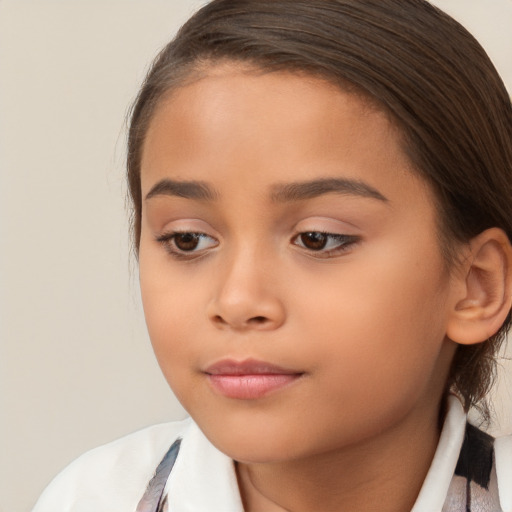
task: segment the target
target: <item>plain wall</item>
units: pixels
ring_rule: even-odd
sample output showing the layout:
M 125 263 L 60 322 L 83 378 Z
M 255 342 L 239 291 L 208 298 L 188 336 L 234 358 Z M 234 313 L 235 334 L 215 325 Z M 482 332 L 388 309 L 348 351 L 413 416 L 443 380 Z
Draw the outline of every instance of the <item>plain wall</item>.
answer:
M 196 0 L 54 1 L 0 0 L 0 457 L 0 512 L 27 512 L 43 488 L 61 468 L 85 450 L 155 422 L 181 418 L 185 414 L 166 385 L 153 356 L 145 328 L 139 297 L 135 260 L 130 260 L 124 177 L 124 117 L 153 55 L 202 1 Z M 461 19 L 485 45 L 512 91 L 512 2 L 508 0 L 437 0 L 438 4 Z M 512 431 L 510 381 L 502 379 L 497 400 L 501 420 L 495 431 Z

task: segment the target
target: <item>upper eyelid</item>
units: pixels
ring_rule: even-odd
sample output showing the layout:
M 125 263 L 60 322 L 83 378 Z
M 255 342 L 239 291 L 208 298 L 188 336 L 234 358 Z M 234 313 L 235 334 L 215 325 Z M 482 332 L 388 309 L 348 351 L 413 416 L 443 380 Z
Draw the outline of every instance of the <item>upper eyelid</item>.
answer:
M 334 233 L 325 231 L 315 230 L 308 230 L 304 231 L 300 231 L 296 233 L 296 234 L 292 236 L 292 240 L 296 239 L 303 234 L 307 234 L 312 233 L 324 235 L 335 239 L 338 238 L 344 238 L 348 240 L 354 240 L 352 241 L 360 240 L 362 236 L 352 234 L 344 233 Z
M 209 238 L 218 242 L 218 240 L 216 237 L 209 234 L 201 231 L 191 230 L 184 230 L 174 229 L 172 230 L 165 231 L 159 234 L 155 235 L 156 240 L 159 241 L 168 240 L 173 238 L 177 235 L 188 234 L 198 235 L 201 237 L 205 237 Z
M 309 229 L 295 229 L 293 234 L 292 239 L 302 234 L 309 233 L 316 233 L 332 237 L 339 237 L 356 238 L 360 239 L 362 235 L 351 229 L 340 229 L 342 228 L 334 229 L 321 229 L 317 228 Z
M 176 234 L 194 234 L 207 236 L 211 238 L 218 239 L 218 236 L 211 234 L 211 230 L 210 230 L 188 226 L 182 227 L 165 227 L 161 229 L 154 231 L 153 235 L 155 238 L 166 237 L 170 237 Z
M 302 219 L 295 224 L 294 230 L 298 232 L 320 232 L 328 234 L 347 234 L 347 231 L 351 233 L 360 231 L 361 227 L 352 221 L 345 218 L 341 219 L 341 218 L 319 215 L 321 216 L 309 216 L 306 218 Z
M 154 237 L 156 241 L 161 242 L 172 240 L 176 235 L 187 234 L 199 235 L 201 237 L 209 238 L 217 242 L 217 245 L 220 241 L 219 238 L 203 231 L 192 229 L 181 229 L 180 228 L 165 230 L 159 234 L 155 233 Z M 317 229 L 302 229 L 300 230 L 296 230 L 291 237 L 291 241 L 295 241 L 300 235 L 310 233 L 318 233 L 335 239 L 338 238 L 345 238 L 349 241 L 359 241 L 362 236 L 344 232 L 339 232 Z
M 177 229 L 164 230 L 162 233 L 155 233 L 155 239 L 168 239 L 180 234 L 192 234 L 207 237 L 219 241 L 217 237 L 203 231 L 190 229 Z M 362 238 L 358 235 L 349 233 L 339 232 L 317 229 L 303 229 L 299 230 L 295 230 L 291 238 L 293 240 L 302 234 L 311 233 L 317 233 L 328 236 L 333 237 Z

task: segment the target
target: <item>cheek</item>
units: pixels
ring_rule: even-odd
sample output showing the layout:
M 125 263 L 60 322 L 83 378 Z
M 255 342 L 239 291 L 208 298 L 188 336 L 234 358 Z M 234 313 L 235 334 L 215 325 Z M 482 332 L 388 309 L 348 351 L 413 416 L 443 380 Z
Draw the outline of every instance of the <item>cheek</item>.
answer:
M 194 401 L 194 379 L 198 377 L 193 370 L 197 367 L 197 350 L 201 350 L 198 340 L 202 338 L 200 331 L 201 322 L 199 321 L 200 313 L 197 305 L 200 301 L 198 290 L 192 289 L 183 294 L 182 289 L 177 287 L 176 282 L 172 283 L 168 278 L 150 279 L 149 275 L 142 273 L 141 278 L 141 291 L 147 328 L 156 358 L 163 374 L 178 399 L 185 408 L 189 409 L 191 400 Z
M 311 282 L 302 292 L 302 305 L 297 307 L 297 317 L 310 319 L 301 327 L 305 337 L 315 341 L 304 349 L 308 353 L 303 355 L 320 364 L 329 366 L 334 387 L 338 381 L 344 385 L 348 382 L 361 383 L 361 391 L 366 390 L 369 399 L 380 396 L 379 390 L 387 394 L 391 388 L 408 383 L 412 386 L 421 386 L 427 382 L 433 371 L 444 340 L 446 319 L 445 306 L 448 287 L 443 282 L 443 263 L 435 253 L 425 259 L 424 250 L 410 251 L 401 251 L 395 246 L 393 251 L 379 250 L 369 256 L 338 267 L 335 275 L 329 275 Z
M 165 366 L 184 364 L 188 359 L 193 345 L 190 341 L 194 339 L 194 346 L 198 344 L 201 334 L 198 307 L 188 307 L 193 299 L 192 294 L 187 294 L 187 301 L 177 300 L 174 294 L 159 294 L 149 292 L 143 300 L 145 316 L 148 331 L 156 356 L 165 373 Z
M 148 330 L 156 355 L 160 363 L 167 352 L 174 352 L 187 347 L 183 340 L 183 332 L 192 331 L 198 323 L 199 310 L 198 306 L 201 300 L 202 287 L 190 285 L 186 273 L 174 271 L 168 261 L 168 256 L 161 250 L 146 247 L 142 242 L 139 257 L 139 270 L 141 294 L 145 317 Z M 170 358 L 171 362 L 175 358 Z

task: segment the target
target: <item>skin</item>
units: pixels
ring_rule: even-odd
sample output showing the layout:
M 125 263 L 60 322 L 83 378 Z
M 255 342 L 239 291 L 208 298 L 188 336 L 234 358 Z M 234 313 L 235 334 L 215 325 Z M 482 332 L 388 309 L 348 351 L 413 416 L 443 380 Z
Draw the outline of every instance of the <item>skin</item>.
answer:
M 232 64 L 213 66 L 204 76 L 174 91 L 158 108 L 148 130 L 142 158 L 141 182 L 144 199 L 140 251 L 140 280 L 147 325 L 158 361 L 173 391 L 212 443 L 235 460 L 244 505 L 247 511 L 367 511 L 410 511 L 433 457 L 439 434 L 439 409 L 455 345 L 445 337 L 461 283 L 448 271 L 438 243 L 436 213 L 431 191 L 412 169 L 401 148 L 399 135 L 386 115 L 363 100 L 317 78 L 283 72 L 266 74 Z M 225 397 L 213 388 L 203 370 L 225 357 L 239 361 L 249 358 L 266 361 L 302 374 L 288 386 L 257 399 L 244 400 Z M 293 198 L 275 193 L 281 185 L 333 178 L 365 183 L 366 189 L 325 192 L 315 197 Z M 153 188 L 164 180 L 201 182 L 209 187 L 209 197 L 178 197 L 168 188 Z M 299 235 L 305 232 L 324 232 L 350 236 L 340 248 L 340 238 L 328 238 L 328 251 L 312 249 Z M 174 230 L 204 234 L 197 249 L 184 251 L 184 239 L 169 238 Z

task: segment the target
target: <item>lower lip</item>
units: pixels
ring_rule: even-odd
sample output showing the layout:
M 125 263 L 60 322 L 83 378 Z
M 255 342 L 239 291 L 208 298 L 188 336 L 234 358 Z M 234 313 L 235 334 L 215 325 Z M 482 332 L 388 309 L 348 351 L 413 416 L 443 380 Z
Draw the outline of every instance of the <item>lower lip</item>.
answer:
M 209 382 L 216 391 L 229 398 L 245 400 L 251 400 L 261 398 L 273 392 L 288 386 L 299 379 L 300 374 L 260 374 L 238 375 L 216 375 L 208 374 Z

